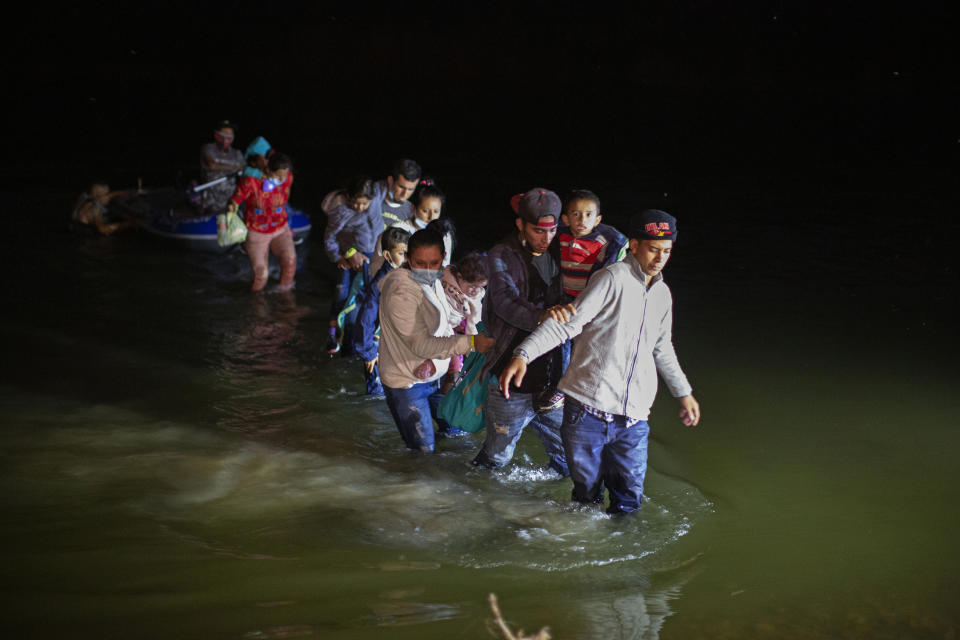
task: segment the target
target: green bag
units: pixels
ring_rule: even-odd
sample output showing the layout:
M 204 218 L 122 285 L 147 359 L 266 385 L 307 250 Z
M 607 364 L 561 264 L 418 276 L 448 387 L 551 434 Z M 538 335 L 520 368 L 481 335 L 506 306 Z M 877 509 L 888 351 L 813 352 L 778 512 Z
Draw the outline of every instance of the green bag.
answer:
M 444 420 L 451 426 L 470 432 L 480 431 L 484 426 L 484 407 L 487 397 L 488 380 L 493 376 L 489 374 L 480 378 L 485 360 L 485 354 L 473 352 L 465 358 L 460 378 L 454 387 L 450 389 L 440 402 L 438 408 L 438 417 Z
M 247 234 L 247 228 L 242 220 L 236 212 L 230 211 L 217 215 L 217 242 L 220 247 L 224 247 L 245 241 Z

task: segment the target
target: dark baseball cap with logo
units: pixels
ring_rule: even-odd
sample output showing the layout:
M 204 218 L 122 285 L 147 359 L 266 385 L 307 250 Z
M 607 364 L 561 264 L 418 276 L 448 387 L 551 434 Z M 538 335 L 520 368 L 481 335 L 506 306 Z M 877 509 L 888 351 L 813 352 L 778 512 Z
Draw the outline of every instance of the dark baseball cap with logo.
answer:
M 525 193 L 515 195 L 511 199 L 511 206 L 518 217 L 525 221 L 541 227 L 552 228 L 557 226 L 562 207 L 561 200 L 554 191 L 537 187 Z M 542 219 L 550 216 L 554 217 L 552 221 Z
M 634 215 L 630 220 L 628 237 L 632 239 L 671 240 L 676 244 L 677 236 L 677 221 L 675 217 L 661 210 L 649 209 Z

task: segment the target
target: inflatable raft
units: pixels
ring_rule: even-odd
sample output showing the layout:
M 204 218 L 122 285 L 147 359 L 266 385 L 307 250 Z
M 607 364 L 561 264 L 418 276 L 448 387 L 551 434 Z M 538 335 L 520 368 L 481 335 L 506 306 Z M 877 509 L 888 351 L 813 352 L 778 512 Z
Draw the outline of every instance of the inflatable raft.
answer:
M 220 247 L 217 243 L 217 223 L 215 215 L 198 216 L 196 208 L 191 203 L 187 195 L 180 189 L 171 188 L 152 191 L 115 204 L 135 218 L 141 229 L 164 241 L 173 243 L 185 249 L 209 252 L 225 252 L 233 247 Z M 288 222 L 294 237 L 294 243 L 300 245 L 309 235 L 312 226 L 309 217 L 301 211 L 287 206 Z

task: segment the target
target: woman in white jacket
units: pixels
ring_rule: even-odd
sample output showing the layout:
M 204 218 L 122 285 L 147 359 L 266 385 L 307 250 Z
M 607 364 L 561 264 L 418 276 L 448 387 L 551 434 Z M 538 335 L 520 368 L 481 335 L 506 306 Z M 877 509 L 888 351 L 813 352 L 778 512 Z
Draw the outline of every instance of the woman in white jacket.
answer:
M 486 352 L 494 341 L 483 335 L 454 335 L 442 298 L 445 296 L 440 280 L 444 251 L 443 237 L 430 229 L 416 232 L 409 240 L 406 265 L 385 276 L 380 284 L 381 292 L 380 320 L 381 326 L 380 355 L 380 373 L 388 406 L 407 448 L 430 453 L 434 448 L 433 414 L 440 399 L 438 381 L 446 374 L 450 357 L 474 351 Z M 422 378 L 416 375 L 425 359 L 433 361 L 433 372 Z

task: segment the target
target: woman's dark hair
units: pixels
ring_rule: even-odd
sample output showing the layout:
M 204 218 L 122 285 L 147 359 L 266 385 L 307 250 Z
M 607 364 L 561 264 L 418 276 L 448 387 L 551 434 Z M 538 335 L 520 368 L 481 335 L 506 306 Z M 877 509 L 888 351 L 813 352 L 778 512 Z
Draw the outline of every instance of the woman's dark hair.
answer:
M 469 253 L 452 265 L 453 272 L 467 283 L 477 283 L 488 280 L 485 256 L 478 252 L 474 251 Z
M 563 211 L 566 212 L 570 205 L 577 200 L 585 200 L 594 202 L 599 213 L 601 209 L 601 205 L 599 197 L 592 191 L 584 189 L 577 189 L 571 191 L 568 195 Z
M 456 235 L 456 228 L 452 221 L 448 218 L 441 217 L 431 221 L 427 225 L 426 230 L 432 230 L 440 235 L 441 237 L 449 235 L 451 240 L 451 246 L 450 253 L 452 254 L 457 242 Z
M 408 244 L 411 234 L 406 230 L 400 227 L 388 227 L 383 233 L 381 240 L 382 251 L 388 251 L 393 250 L 398 244 Z
M 420 179 L 422 169 L 418 163 L 410 159 L 403 158 L 395 162 L 393 168 L 392 175 L 395 181 L 401 177 L 409 181 L 416 181 Z
M 276 153 L 269 157 L 268 166 L 269 170 L 273 172 L 284 169 L 291 170 L 293 169 L 291 159 L 286 154 L 280 153 Z
M 368 199 L 372 199 L 374 195 L 373 182 L 368 176 L 356 176 L 350 180 L 345 190 L 347 198 L 352 201 L 360 197 Z
M 419 206 L 424 199 L 429 198 L 436 198 L 440 200 L 441 205 L 445 204 L 445 195 L 434 182 L 431 178 L 425 177 L 419 181 L 417 188 L 413 196 L 413 202 L 415 206 Z
M 438 247 L 444 254 L 444 244 L 442 235 L 428 226 L 427 228 L 416 232 L 409 238 L 407 252 L 408 257 L 418 249 L 429 247 Z

